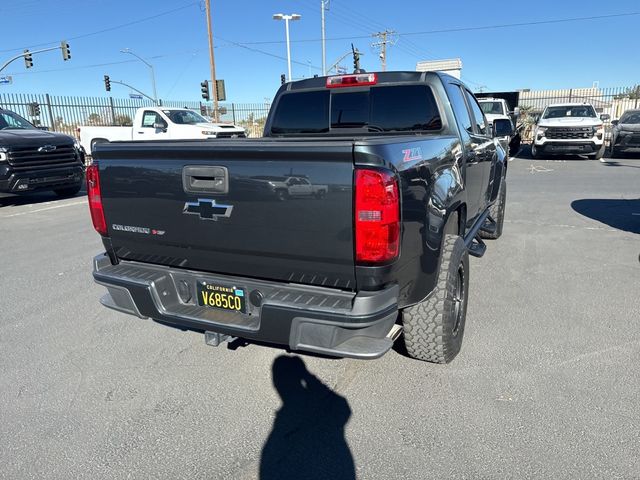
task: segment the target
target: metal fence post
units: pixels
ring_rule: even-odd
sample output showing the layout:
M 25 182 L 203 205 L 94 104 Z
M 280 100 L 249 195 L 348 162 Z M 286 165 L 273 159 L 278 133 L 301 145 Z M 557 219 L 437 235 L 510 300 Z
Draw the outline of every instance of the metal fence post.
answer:
M 110 96 L 109 99 L 111 114 L 111 123 L 114 124 L 115 124 L 115 117 L 116 119 L 114 103 L 113 97 Z
M 49 118 L 49 126 L 53 131 L 54 127 L 54 122 L 52 108 L 51 103 L 50 96 L 47 92 L 45 96 L 48 118 Z
M 234 103 L 233 103 L 231 104 L 232 108 L 232 113 L 233 123 L 235 126 L 236 122 L 235 105 Z

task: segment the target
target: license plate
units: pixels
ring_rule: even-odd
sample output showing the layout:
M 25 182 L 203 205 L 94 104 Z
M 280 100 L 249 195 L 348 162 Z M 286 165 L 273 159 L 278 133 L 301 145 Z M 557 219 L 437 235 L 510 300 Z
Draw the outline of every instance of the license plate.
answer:
M 197 288 L 198 304 L 202 306 L 237 312 L 246 313 L 246 293 L 244 289 L 233 286 L 225 285 L 209 282 L 198 282 Z

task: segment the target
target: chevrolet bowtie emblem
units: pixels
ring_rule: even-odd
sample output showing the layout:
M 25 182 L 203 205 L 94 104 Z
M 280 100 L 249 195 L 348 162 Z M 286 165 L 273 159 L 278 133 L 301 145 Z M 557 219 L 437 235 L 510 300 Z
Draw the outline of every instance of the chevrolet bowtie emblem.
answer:
M 54 145 L 45 145 L 39 148 L 38 149 L 39 152 L 49 152 L 54 151 L 58 148 Z
M 209 199 L 198 199 L 198 201 L 185 203 L 183 211 L 184 214 L 191 214 L 198 215 L 200 219 L 217 221 L 219 217 L 229 218 L 234 206 L 228 205 L 217 204 L 215 200 Z

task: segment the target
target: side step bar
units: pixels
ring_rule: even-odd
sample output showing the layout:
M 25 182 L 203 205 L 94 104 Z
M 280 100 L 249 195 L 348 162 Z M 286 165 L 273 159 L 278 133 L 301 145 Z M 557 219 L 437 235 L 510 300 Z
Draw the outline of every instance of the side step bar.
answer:
M 482 257 L 486 252 L 486 245 L 480 237 L 480 231 L 489 231 L 492 227 L 495 232 L 495 223 L 489 216 L 489 211 L 487 208 L 480 216 L 469 231 L 468 231 L 464 237 L 464 241 L 470 255 L 477 257 Z M 488 224 L 485 223 L 489 220 Z

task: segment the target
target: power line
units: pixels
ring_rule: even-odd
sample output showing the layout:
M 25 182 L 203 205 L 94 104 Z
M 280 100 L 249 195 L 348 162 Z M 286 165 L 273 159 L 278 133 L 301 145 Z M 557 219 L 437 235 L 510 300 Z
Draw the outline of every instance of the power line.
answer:
M 199 3 L 200 2 L 191 2 L 182 6 L 147 17 L 118 25 L 87 33 L 71 37 L 67 37 L 67 40 L 74 40 L 96 35 L 138 24 L 188 8 Z M 59 42 L 59 40 L 11 49 L 6 49 L 0 50 L 0 52 L 4 52 L 17 51 L 24 48 L 37 48 L 37 47 L 50 45 Z
M 216 36 L 215 38 L 229 43 L 230 44 L 247 50 L 266 55 L 271 57 L 276 58 L 287 61 L 287 58 L 273 53 L 258 49 L 254 47 L 249 46 L 249 44 L 237 42 L 222 38 L 223 37 Z M 291 63 L 293 63 L 318 70 L 322 71 L 322 68 L 318 66 L 304 62 L 302 62 L 291 59 Z
M 444 29 L 410 32 L 396 32 L 401 36 L 411 36 L 458 32 L 484 30 L 528 26 L 533 26 L 545 24 L 552 24 L 593 20 L 636 16 L 640 16 L 640 12 L 630 12 L 628 13 L 568 18 L 515 23 L 490 25 L 473 27 L 459 27 Z M 326 38 L 326 41 L 338 41 L 370 38 L 370 35 L 353 35 L 349 36 Z M 243 42 L 244 45 L 277 44 L 285 43 L 281 40 L 267 41 Z M 320 42 L 322 39 L 305 39 L 291 40 L 292 43 L 303 43 Z

